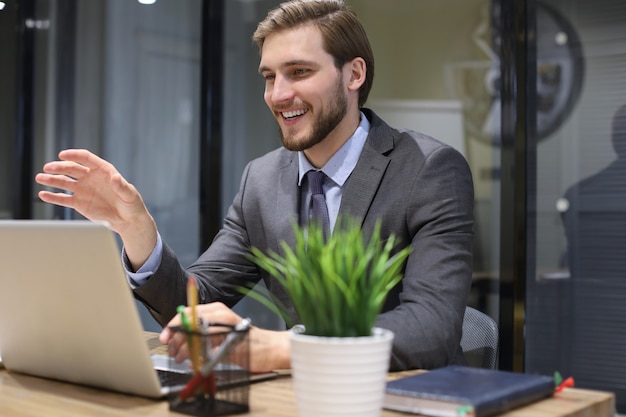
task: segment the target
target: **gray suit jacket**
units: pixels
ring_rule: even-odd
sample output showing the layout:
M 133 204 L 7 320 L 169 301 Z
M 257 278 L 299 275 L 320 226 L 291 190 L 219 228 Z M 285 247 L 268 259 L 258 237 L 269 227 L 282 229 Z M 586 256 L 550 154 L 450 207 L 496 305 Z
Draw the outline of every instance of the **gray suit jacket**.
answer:
M 388 296 L 383 312 L 377 320 L 377 326 L 392 330 L 395 334 L 390 370 L 418 368 L 431 369 L 453 363 L 465 363 L 460 345 L 463 316 L 471 284 L 473 227 L 473 183 L 468 164 L 460 153 L 435 139 L 419 133 L 392 129 L 371 111 L 362 109 L 371 124 L 369 135 L 358 162 L 346 184 L 339 212 L 363 219 L 364 235 L 370 234 L 377 219 L 381 219 L 383 238 L 393 233 L 405 244 L 414 247 L 406 263 L 403 280 Z M 243 296 L 236 288 L 263 280 L 272 293 L 286 305 L 291 305 L 280 285 L 246 258 L 250 246 L 281 253 L 280 241 L 293 242 L 292 221 L 298 221 L 299 205 L 298 162 L 296 153 L 280 148 L 250 162 L 243 173 L 240 189 L 228 211 L 222 227 L 211 246 L 185 271 L 166 244 L 161 265 L 148 282 L 134 290 L 135 296 L 146 304 L 156 319 L 164 326 L 176 313 L 176 305 L 186 304 L 186 273 L 193 274 L 199 279 L 201 302 L 221 301 L 232 307 Z

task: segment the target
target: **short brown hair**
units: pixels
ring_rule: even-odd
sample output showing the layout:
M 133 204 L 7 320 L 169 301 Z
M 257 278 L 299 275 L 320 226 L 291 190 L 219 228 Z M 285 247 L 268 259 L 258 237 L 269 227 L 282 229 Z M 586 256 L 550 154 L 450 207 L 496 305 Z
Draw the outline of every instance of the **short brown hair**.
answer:
M 269 12 L 264 20 L 259 23 L 252 38 L 261 50 L 267 36 L 280 31 L 290 29 L 306 24 L 312 24 L 318 28 L 322 35 L 324 49 L 333 57 L 335 66 L 340 69 L 348 62 L 357 57 L 362 57 L 366 65 L 366 79 L 359 91 L 359 106 L 362 107 L 366 102 L 373 83 L 374 71 L 374 58 L 370 43 L 365 31 L 355 12 L 341 0 L 290 0 L 282 3 L 277 7 Z

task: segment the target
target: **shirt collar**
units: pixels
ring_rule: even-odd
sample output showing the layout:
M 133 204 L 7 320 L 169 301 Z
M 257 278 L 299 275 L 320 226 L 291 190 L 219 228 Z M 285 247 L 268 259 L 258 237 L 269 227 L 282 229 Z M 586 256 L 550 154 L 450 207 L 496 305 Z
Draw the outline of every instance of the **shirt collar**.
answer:
M 335 154 L 330 159 L 321 169 L 325 174 L 341 187 L 345 182 L 355 168 L 369 132 L 370 124 L 365 116 L 361 111 L 359 125 L 353 134 Z M 298 151 L 299 173 L 298 185 L 301 185 L 303 177 L 308 171 L 316 169 L 308 160 L 302 151 Z

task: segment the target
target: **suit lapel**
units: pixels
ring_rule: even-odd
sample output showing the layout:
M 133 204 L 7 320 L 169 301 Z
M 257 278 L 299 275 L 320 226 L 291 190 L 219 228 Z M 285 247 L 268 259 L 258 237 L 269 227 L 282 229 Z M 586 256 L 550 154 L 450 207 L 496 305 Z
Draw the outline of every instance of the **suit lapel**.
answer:
M 371 204 L 389 162 L 389 159 L 379 153 L 374 152 L 372 148 L 366 146 L 363 150 L 360 159 L 350 177 L 343 195 L 339 212 L 339 216 L 348 215 L 363 220 Z
M 348 215 L 363 220 L 373 200 L 390 160 L 387 155 L 393 148 L 394 138 L 397 132 L 392 129 L 372 112 L 366 109 L 362 109 L 370 122 L 370 133 L 355 168 L 349 178 L 343 195 L 339 212 L 339 216 Z
M 297 185 L 298 177 L 298 165 L 295 152 L 290 152 L 285 150 L 286 157 L 282 158 L 277 181 L 277 189 L 275 210 L 273 214 L 275 227 L 275 233 L 272 237 L 272 246 L 278 253 L 282 253 L 281 241 L 285 241 L 292 248 L 295 244 L 295 238 L 293 232 L 293 221 L 299 222 L 300 193 L 300 189 Z

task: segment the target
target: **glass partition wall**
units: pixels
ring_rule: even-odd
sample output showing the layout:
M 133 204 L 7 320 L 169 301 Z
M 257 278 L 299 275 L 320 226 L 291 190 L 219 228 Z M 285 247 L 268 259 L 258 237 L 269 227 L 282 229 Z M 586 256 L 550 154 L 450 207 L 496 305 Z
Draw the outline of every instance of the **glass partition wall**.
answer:
M 564 375 L 573 375 L 578 387 L 612 391 L 616 392 L 618 413 L 626 412 L 626 322 L 626 198 L 624 194 L 626 190 L 626 88 L 626 4 L 619 0 L 545 0 L 537 9 L 537 115 L 536 176 L 536 184 L 527 191 L 537 201 L 528 207 L 528 216 L 537 220 L 527 245 L 535 255 L 535 263 L 528 266 L 526 304 L 526 371 L 545 373 L 559 371 Z
M 27 186 L 18 189 L 26 202 L 21 209 L 36 218 L 72 219 L 81 217 L 72 211 L 42 203 L 36 196 L 38 188 L 33 181 L 34 174 L 40 171 L 43 163 L 56 158 L 59 150 L 71 147 L 87 148 L 111 162 L 140 190 L 158 225 L 162 235 L 180 256 L 182 263 L 189 263 L 197 257 L 199 248 L 199 148 L 200 114 L 201 0 L 160 1 L 152 5 L 141 4 L 137 1 L 111 0 L 100 2 L 64 0 L 17 1 L 19 10 L 31 11 L 20 23 L 28 36 L 31 58 L 27 62 L 31 79 L 23 82 L 33 90 L 22 89 L 24 107 L 31 116 L 31 129 L 14 147 L 21 150 L 24 144 L 32 144 L 32 154 L 25 155 L 22 164 L 30 167 L 31 172 L 20 177 Z M 160 329 L 139 304 L 147 329 Z

